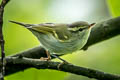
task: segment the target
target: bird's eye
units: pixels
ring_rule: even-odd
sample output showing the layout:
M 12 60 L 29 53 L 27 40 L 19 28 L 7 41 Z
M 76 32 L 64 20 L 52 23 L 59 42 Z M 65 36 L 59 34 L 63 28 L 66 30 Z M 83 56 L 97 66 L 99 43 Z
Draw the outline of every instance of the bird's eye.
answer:
M 80 28 L 79 31 L 83 31 L 83 28 Z

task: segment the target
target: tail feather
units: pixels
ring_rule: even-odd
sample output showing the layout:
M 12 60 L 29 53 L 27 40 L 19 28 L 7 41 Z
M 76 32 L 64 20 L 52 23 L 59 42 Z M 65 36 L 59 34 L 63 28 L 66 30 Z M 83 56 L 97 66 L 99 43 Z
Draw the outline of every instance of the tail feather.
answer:
M 30 24 L 26 24 L 21 22 L 18 22 L 10 20 L 9 22 L 17 24 L 25 27 L 28 28 L 33 25 Z

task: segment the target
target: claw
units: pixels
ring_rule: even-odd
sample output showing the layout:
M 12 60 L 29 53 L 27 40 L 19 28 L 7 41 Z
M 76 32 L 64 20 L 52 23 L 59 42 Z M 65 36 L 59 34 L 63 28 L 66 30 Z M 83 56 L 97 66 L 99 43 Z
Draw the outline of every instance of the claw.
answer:
M 60 67 L 65 64 L 70 64 L 67 62 L 63 62 L 59 64 L 58 65 L 57 67 L 59 71 L 60 69 Z
M 41 57 L 40 60 L 45 61 L 50 61 L 51 59 L 52 58 L 47 58 Z
M 40 60 L 46 61 L 50 61 L 51 59 L 50 53 L 46 50 L 47 58 L 41 57 Z

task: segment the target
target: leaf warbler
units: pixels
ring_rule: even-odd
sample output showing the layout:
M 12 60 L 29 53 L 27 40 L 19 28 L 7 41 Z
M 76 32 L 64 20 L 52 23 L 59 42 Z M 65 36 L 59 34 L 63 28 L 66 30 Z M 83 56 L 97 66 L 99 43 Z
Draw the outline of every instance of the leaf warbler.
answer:
M 81 49 L 86 43 L 89 37 L 91 29 L 91 25 L 92 26 L 96 23 L 88 24 L 87 22 L 81 21 L 75 22 L 70 24 L 66 24 L 62 23 L 63 24 L 51 23 L 35 24 L 27 24 L 19 22 L 14 21 L 10 21 L 10 22 L 21 25 L 28 29 L 29 30 L 35 35 L 42 45 L 44 49 L 45 48 L 48 52 L 49 50 L 49 53 L 47 52 L 48 59 L 50 59 L 50 54 L 53 54 L 54 53 L 59 55 L 62 54 L 72 53 L 76 51 Z

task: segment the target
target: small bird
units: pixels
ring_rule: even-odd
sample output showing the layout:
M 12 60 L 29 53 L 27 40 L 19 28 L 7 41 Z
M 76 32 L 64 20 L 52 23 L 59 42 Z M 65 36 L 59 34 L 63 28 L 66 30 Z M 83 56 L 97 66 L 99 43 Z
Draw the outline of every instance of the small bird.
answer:
M 50 23 L 34 24 L 27 24 L 19 22 L 14 21 L 10 21 L 10 22 L 21 25 L 23 26 L 29 30 L 35 35 L 42 45 L 47 51 L 46 53 L 47 53 L 48 58 L 45 58 L 49 60 L 50 59 L 50 55 L 55 53 L 55 54 L 59 55 L 64 54 L 72 53 L 76 51 L 81 49 L 86 43 L 89 37 L 91 30 L 92 26 L 96 23 L 88 24 L 88 23 L 84 21 L 80 21 L 69 24 L 59 23 L 61 24 L 54 23 Z M 64 61 L 63 59 L 62 61 Z

